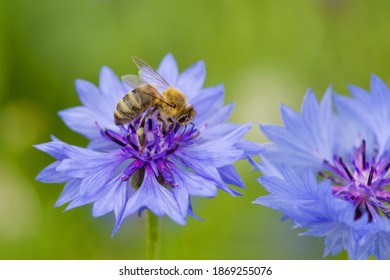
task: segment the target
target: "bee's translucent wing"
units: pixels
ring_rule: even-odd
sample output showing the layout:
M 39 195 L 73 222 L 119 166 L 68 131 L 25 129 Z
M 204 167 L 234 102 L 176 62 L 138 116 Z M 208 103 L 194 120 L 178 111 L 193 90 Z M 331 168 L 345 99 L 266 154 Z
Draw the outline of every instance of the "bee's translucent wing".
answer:
M 144 84 L 136 88 L 132 91 L 134 95 L 135 94 L 138 95 L 140 94 L 152 96 L 165 103 L 169 106 L 174 107 L 174 105 L 162 95 L 159 93 L 155 86 L 154 86 L 150 84 Z
M 132 88 L 134 92 L 145 94 L 153 96 L 158 99 L 167 104 L 170 106 L 172 106 L 171 102 L 164 97 L 158 90 L 155 86 L 151 84 L 146 82 L 138 76 L 134 75 L 125 75 L 121 77 L 122 81 Z
M 132 88 L 134 89 L 144 84 L 146 84 L 146 82 L 142 80 L 139 76 L 135 75 L 125 75 L 121 77 L 122 81 Z
M 149 65 L 144 61 L 141 59 L 137 57 L 133 56 L 132 59 L 139 69 L 139 73 L 140 79 L 147 83 L 149 83 L 157 87 L 157 89 L 161 92 L 163 91 L 170 86 L 166 80 Z

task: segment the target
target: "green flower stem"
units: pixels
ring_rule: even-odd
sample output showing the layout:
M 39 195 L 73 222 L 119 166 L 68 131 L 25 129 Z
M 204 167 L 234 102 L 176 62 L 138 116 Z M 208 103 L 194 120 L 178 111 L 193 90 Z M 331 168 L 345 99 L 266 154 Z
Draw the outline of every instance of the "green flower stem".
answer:
M 151 260 L 157 259 L 157 254 L 159 242 L 159 218 L 150 211 L 148 211 L 147 216 L 147 234 L 146 259 Z

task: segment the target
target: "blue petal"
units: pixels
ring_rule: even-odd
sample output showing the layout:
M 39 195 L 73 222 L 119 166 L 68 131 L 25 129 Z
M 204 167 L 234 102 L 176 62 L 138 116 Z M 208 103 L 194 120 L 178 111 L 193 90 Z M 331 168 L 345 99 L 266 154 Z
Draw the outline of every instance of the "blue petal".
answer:
M 176 201 L 177 201 L 180 211 L 183 216 L 185 216 L 187 215 L 190 204 L 190 197 L 187 188 L 182 184 L 181 184 L 178 186 L 173 188 L 173 193 Z
M 213 197 L 217 194 L 217 190 L 215 182 L 193 173 L 188 172 L 180 169 L 181 168 L 176 168 L 172 171 L 174 178 L 174 180 L 177 186 L 174 188 L 186 188 L 188 194 L 194 196 Z
M 202 125 L 206 123 L 208 126 L 213 125 L 219 125 L 226 124 L 225 121 L 229 118 L 234 107 L 234 104 L 232 104 L 225 106 L 217 104 L 216 103 L 212 96 L 206 98 L 206 95 L 203 100 L 195 101 L 197 102 L 192 103 L 197 114 L 193 121 L 198 125 Z M 204 96 L 200 94 L 196 96 Z M 223 97 L 223 92 L 222 95 Z
M 54 141 L 42 144 L 32 145 L 39 150 L 43 151 L 55 158 L 60 160 L 66 157 L 63 150 L 63 145 L 61 144 L 62 143 L 57 141 Z
M 112 180 L 117 167 L 117 166 L 112 167 L 108 165 L 108 166 L 105 167 L 98 170 L 92 175 L 83 178 L 80 184 L 80 195 L 89 197 L 94 196 L 99 193 L 102 189 L 103 188 L 107 188 L 107 182 L 111 181 Z
M 196 161 L 209 164 L 215 167 L 221 167 L 236 161 L 243 157 L 243 151 L 227 146 L 223 147 L 219 147 L 214 143 L 207 143 L 209 144 L 199 145 L 196 147 L 187 147 L 176 151 L 176 155 L 177 155 L 188 161 Z
M 218 109 L 223 107 L 224 105 L 224 100 L 225 98 L 224 93 L 225 89 L 224 88 L 224 84 L 221 83 L 214 86 L 209 87 L 201 89 L 199 94 L 190 99 L 192 104 L 196 107 L 199 107 L 200 112 L 208 114 L 211 107 L 212 108 Z
M 192 145 L 184 147 L 180 147 L 176 152 L 177 155 L 183 157 L 190 158 L 193 160 L 206 162 L 210 165 L 217 167 L 221 167 L 229 164 L 241 158 L 243 151 L 235 148 L 234 146 L 247 132 L 251 127 L 248 125 L 243 125 L 236 130 L 223 137 L 220 141 L 210 141 L 197 145 Z
M 389 89 L 385 83 L 377 76 L 373 74 L 371 76 L 371 93 L 375 95 L 383 102 L 389 103 L 388 102 L 390 98 L 390 93 Z
M 359 227 L 355 227 L 358 233 L 357 236 L 358 241 L 355 254 L 353 257 L 356 259 L 367 259 L 371 255 L 379 259 L 387 260 L 390 254 L 390 223 L 387 217 L 378 217 L 374 223 L 367 223 L 367 221 Z
M 56 161 L 45 168 L 37 175 L 35 179 L 42 182 L 47 183 L 62 183 L 68 181 L 71 177 L 66 174 L 59 172 L 56 170 L 58 166 L 59 163 L 60 162 Z
M 87 148 L 93 150 L 100 151 L 104 151 L 117 149 L 118 145 L 115 143 L 111 141 L 109 141 L 105 138 L 101 137 L 97 138 L 95 138 L 91 140 L 88 144 Z
M 323 160 L 331 160 L 333 156 L 333 151 L 336 144 L 336 130 L 335 119 L 332 113 L 331 90 L 329 87 L 320 105 L 318 104 L 313 91 L 308 91 L 303 102 L 301 115 L 297 113 L 285 106 L 281 106 L 281 112 L 285 127 L 275 126 L 261 126 L 261 129 L 274 144 L 263 153 L 269 158 L 280 164 L 294 159 L 292 163 L 294 167 L 301 170 L 307 166 L 312 167 L 314 171 L 322 168 Z
M 97 217 L 102 216 L 110 212 L 114 209 L 116 202 L 117 204 L 116 198 L 121 187 L 122 180 L 115 178 L 110 182 L 106 184 L 106 187 L 109 191 L 103 196 L 99 199 L 94 202 L 92 210 L 93 217 Z
M 277 167 L 273 164 L 263 155 L 261 155 L 261 164 L 258 164 L 254 162 L 251 162 L 252 165 L 254 165 L 254 167 L 260 170 L 262 174 L 279 178 L 283 178 L 283 177 L 281 173 Z
M 183 163 L 181 162 L 184 161 L 185 165 L 189 168 L 193 170 L 196 174 L 203 177 L 208 180 L 213 181 L 216 183 L 217 187 L 233 196 L 239 195 L 243 195 L 242 194 L 235 190 L 227 186 L 225 182 L 222 179 L 217 169 L 217 168 L 203 164 L 203 162 L 199 162 L 194 160 L 190 158 L 183 157 L 178 160 L 175 158 L 170 159 L 176 164 L 179 166 Z
M 115 233 L 124 219 L 125 218 L 133 213 L 138 211 L 140 208 L 145 207 L 152 211 L 155 215 L 160 216 L 167 215 L 178 224 L 185 224 L 185 218 L 181 213 L 178 205 L 171 191 L 170 191 L 163 186 L 158 183 L 152 171 L 146 168 L 143 182 L 139 189 L 130 197 L 126 204 L 125 209 L 122 215 L 118 219 L 116 225 L 114 229 L 114 233 Z
M 112 70 L 107 67 L 103 67 L 100 73 L 100 89 L 91 83 L 83 80 L 76 80 L 76 89 L 79 95 L 80 100 L 84 106 L 67 109 L 59 112 L 60 116 L 68 127 L 90 139 L 100 138 L 100 130 L 97 126 L 97 124 L 104 128 L 109 128 L 115 130 L 119 129 L 114 125 L 114 117 L 113 113 L 118 101 L 125 95 L 126 91 Z
M 192 97 L 188 99 L 189 103 L 193 105 L 196 110 L 197 114 L 197 118 L 199 118 L 200 123 L 204 122 L 209 118 L 216 112 L 221 109 L 224 105 L 224 84 L 220 84 L 215 86 L 202 89 L 199 94 Z
M 87 108 L 99 114 L 106 114 L 108 109 L 107 106 L 106 100 L 103 99 L 101 94 L 98 88 L 93 84 L 87 81 L 81 80 L 76 80 L 75 83 L 76 89 L 79 95 L 79 98 L 82 104 Z
M 310 123 L 312 120 L 317 118 L 317 113 L 319 109 L 319 107 L 317 99 L 314 93 L 310 88 L 306 93 L 304 99 L 302 103 L 301 110 L 302 115 L 306 122 Z
M 390 125 L 390 114 L 388 108 L 382 104 L 390 104 L 390 92 L 384 83 L 377 77 L 373 75 L 371 81 L 371 95 L 370 93 L 355 86 L 348 86 L 354 98 L 348 98 L 340 96 L 336 96 L 336 103 L 339 114 L 343 116 L 348 122 L 350 129 L 354 129 L 368 143 L 368 139 L 374 134 L 379 156 L 386 152 L 386 151 L 390 145 L 390 131 L 387 129 Z M 355 133 L 351 135 L 356 141 L 357 136 Z
M 165 56 L 161 62 L 157 71 L 170 85 L 175 86 L 177 82 L 179 75 L 177 64 L 172 54 L 171 55 L 170 53 Z
M 125 206 L 127 202 L 130 197 L 134 192 L 132 187 L 127 180 L 127 182 L 123 182 L 120 178 L 119 176 L 106 185 L 109 190 L 106 194 L 94 203 L 93 208 L 93 216 L 96 217 L 104 215 L 114 210 L 115 215 L 117 224 L 113 231 L 112 236 L 113 237 L 121 225 L 122 221 L 119 222 L 119 219 L 122 219 Z
M 75 199 L 79 196 L 79 191 L 80 179 L 72 179 L 68 181 L 68 182 L 64 187 L 59 198 L 56 202 L 54 206 L 58 207 Z
M 70 210 L 71 209 L 85 205 L 96 202 L 97 201 L 101 198 L 105 196 L 110 189 L 108 188 L 100 188 L 98 192 L 91 194 L 84 195 L 84 196 L 80 194 L 79 190 L 80 188 L 81 181 L 80 179 L 76 179 L 73 184 L 74 189 L 75 188 L 77 187 L 77 196 L 73 197 L 72 201 L 69 203 L 65 210 L 66 211 Z M 60 203 L 61 202 L 57 201 L 56 205 Z
M 314 223 L 333 221 L 332 215 L 334 215 L 329 206 L 321 203 L 321 201 L 325 201 L 330 198 L 332 204 L 336 198 L 332 195 L 330 182 L 326 181 L 317 183 L 315 174 L 310 169 L 306 169 L 302 175 L 298 174 L 291 169 L 285 166 L 279 166 L 281 177 L 265 176 L 260 177 L 259 181 L 270 194 L 266 196 L 257 198 L 254 202 L 283 212 L 288 216 L 294 219 L 294 221 L 304 226 L 309 226 Z
M 378 232 L 371 241 L 375 240 L 374 250 L 373 250 L 372 254 L 378 258 L 378 259 L 387 260 L 390 254 L 390 232 Z
M 123 86 L 121 82 L 112 70 L 109 67 L 105 66 L 100 70 L 99 86 L 102 93 L 103 93 L 104 99 L 107 102 L 104 107 L 105 110 L 109 110 L 109 114 L 113 115 L 113 110 L 115 109 L 116 105 L 121 98 L 127 93 Z
M 233 146 L 236 148 L 244 151 L 244 157 L 253 156 L 257 155 L 263 151 L 265 146 L 243 139 L 239 141 Z
M 333 255 L 339 254 L 344 247 L 350 255 L 356 250 L 355 245 L 356 247 L 356 242 L 354 233 L 353 229 L 346 225 L 342 224 L 338 224 L 333 227 L 330 232 L 328 232 L 324 241 L 325 245 L 324 256 L 328 255 L 330 253 Z
M 198 61 L 192 65 L 183 72 L 180 74 L 179 79 L 177 83 L 177 87 L 185 93 L 188 99 L 192 99 L 201 89 L 203 85 L 205 80 L 206 72 L 205 65 L 203 61 Z
M 104 193 L 100 193 L 101 196 L 93 197 L 83 197 L 79 195 L 71 201 L 65 209 L 65 211 L 66 211 L 82 206 L 92 203 L 99 199 L 103 194 Z
M 210 127 L 208 123 L 207 122 L 205 128 L 202 132 L 197 139 L 197 142 L 211 141 L 215 141 L 215 139 L 218 139 L 223 137 L 231 133 L 239 128 L 240 126 L 236 124 L 230 123 L 223 123 L 211 126 Z M 239 141 L 234 145 L 234 146 L 238 145 Z
M 348 88 L 351 94 L 354 99 L 359 100 L 363 97 L 364 99 L 364 96 L 368 96 L 369 94 L 369 92 L 357 86 L 353 85 L 348 85 Z
M 201 221 L 204 221 L 204 219 L 203 219 L 195 214 L 194 214 L 191 203 L 190 201 L 188 212 L 187 214 L 193 218 Z
M 218 171 L 221 176 L 222 180 L 228 184 L 232 184 L 237 186 L 241 188 L 245 188 L 245 186 L 241 178 L 233 165 L 230 164 L 219 168 L 218 167 Z
M 214 111 L 212 115 L 211 115 L 206 119 L 203 121 L 208 124 L 207 125 L 211 126 L 218 125 L 227 121 L 227 120 L 230 116 L 234 108 L 235 104 L 233 103 L 228 105 L 227 105 L 217 111 Z M 200 123 L 200 119 L 196 121 Z
M 103 153 L 95 152 L 90 150 L 84 149 L 83 157 L 70 157 L 72 158 L 62 160 L 57 167 L 57 171 L 64 173 L 72 177 L 83 178 L 91 175 L 95 175 L 104 169 L 108 172 L 114 172 L 117 167 L 121 164 L 124 159 L 119 155 L 115 153 Z
M 116 194 L 114 206 L 114 210 L 115 216 L 117 221 L 122 218 L 123 214 L 124 213 L 126 204 L 129 199 L 134 193 L 135 192 L 133 187 L 132 186 L 130 181 L 126 181 L 128 182 L 121 184 Z
M 277 164 L 281 164 L 289 162 L 291 166 L 300 170 L 305 167 L 309 166 L 313 168 L 313 170 L 322 168 L 324 158 L 319 153 L 318 155 L 315 148 L 313 149 L 309 148 L 305 141 L 296 136 L 290 134 L 285 128 L 278 126 L 266 125 L 262 125 L 261 129 L 266 136 L 273 142 L 272 145 L 264 146 L 266 149 L 261 153 L 263 154 Z
M 74 131 L 84 136 L 89 139 L 101 138 L 100 132 L 96 125 L 98 121 L 102 122 L 95 113 L 89 109 L 85 107 L 74 107 L 72 108 L 66 109 L 59 112 L 58 113 L 60 117 L 67 126 Z

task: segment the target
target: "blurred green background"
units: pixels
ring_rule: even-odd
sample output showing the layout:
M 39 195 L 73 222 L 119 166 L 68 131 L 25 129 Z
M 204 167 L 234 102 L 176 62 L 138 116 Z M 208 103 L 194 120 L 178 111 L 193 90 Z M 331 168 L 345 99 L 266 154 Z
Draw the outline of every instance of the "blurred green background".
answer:
M 0 9 L 0 259 L 141 259 L 145 257 L 145 218 L 129 217 L 115 237 L 110 239 L 114 218 L 112 214 L 99 218 L 92 218 L 90 205 L 65 212 L 53 206 L 63 186 L 43 184 L 33 180 L 38 172 L 53 161 L 52 157 L 32 148 L 32 144 L 47 142 L 51 133 L 69 143 L 86 146 L 86 140 L 66 127 L 57 115 L 59 110 L 80 104 L 74 88 L 74 80 L 80 78 L 97 83 L 100 69 L 103 65 L 109 66 L 119 75 L 137 72 L 129 57 L 135 54 L 156 67 L 166 53 L 173 52 L 181 71 L 199 59 L 205 60 L 208 72 L 206 87 L 222 82 L 226 85 L 226 103 L 237 102 L 231 120 L 235 122 L 280 123 L 279 106 L 282 101 L 298 110 L 306 89 L 312 87 L 320 98 L 330 83 L 337 92 L 347 93 L 347 84 L 351 83 L 368 88 L 371 72 L 390 82 L 390 16 L 390 1 L 336 0 L 196 1 L 52 0 L 0 0 Z M 165 217 L 162 222 L 160 259 L 322 259 L 323 239 L 297 236 L 299 230 L 291 230 L 289 222 L 281 222 L 281 213 L 250 203 L 257 197 L 266 193 L 255 180 L 260 174 L 252 171 L 248 163 L 240 162 L 237 166 L 247 185 L 242 197 L 233 197 L 221 192 L 213 199 L 200 198 L 194 200 L 194 210 L 206 221 L 197 221 L 189 217 L 187 226 L 180 226 Z M 255 124 L 247 139 L 264 142 L 265 138 Z M 344 253 L 337 258 L 347 258 Z

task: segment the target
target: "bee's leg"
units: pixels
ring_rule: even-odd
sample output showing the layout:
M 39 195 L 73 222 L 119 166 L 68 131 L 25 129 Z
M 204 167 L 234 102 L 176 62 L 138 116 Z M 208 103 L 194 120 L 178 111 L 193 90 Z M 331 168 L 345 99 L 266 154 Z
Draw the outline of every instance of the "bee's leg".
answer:
M 166 122 L 161 116 L 159 112 L 157 115 L 158 122 L 159 120 L 161 123 L 161 130 L 164 136 L 165 136 L 167 132 L 166 129 Z
M 139 156 L 144 150 L 146 146 L 146 141 L 145 132 L 144 128 L 139 128 L 137 131 L 138 138 L 139 144 L 141 148 L 138 153 Z
M 145 123 L 147 119 L 155 113 L 156 109 L 157 108 L 154 108 L 148 112 L 146 112 L 148 113 L 144 115 L 141 120 L 140 123 L 139 127 L 145 128 L 143 127 L 145 127 Z
M 187 123 L 184 127 L 183 131 L 180 136 L 177 140 L 177 142 L 181 140 L 181 139 L 185 133 L 187 128 Z M 176 131 L 180 128 L 180 125 L 174 128 L 177 129 L 175 132 L 178 132 Z M 193 125 L 190 133 L 191 134 L 193 127 Z
M 189 135 L 191 138 L 189 139 L 193 139 L 193 138 L 198 136 L 200 132 L 195 129 L 195 133 L 193 134 L 194 129 L 195 125 L 195 124 L 191 122 L 192 123 L 187 124 L 190 125 L 191 125 L 191 132 L 190 130 Z
M 176 123 L 170 118 L 169 117 L 168 121 L 170 124 L 168 128 L 168 130 L 172 130 L 175 126 Z M 177 132 L 176 130 L 175 132 Z
M 152 120 L 146 118 L 150 115 L 148 113 L 142 120 L 140 125 L 136 132 L 138 137 L 140 147 L 141 147 L 140 151 L 138 153 L 139 156 L 144 150 L 146 146 L 146 137 L 145 133 L 146 129 L 149 131 L 151 131 L 153 127 L 152 124 Z M 145 125 L 147 125 L 146 127 L 145 129 Z
M 144 116 L 141 120 L 140 124 L 137 130 L 137 134 L 138 134 L 138 130 L 142 129 L 142 131 L 145 127 L 145 123 L 146 119 L 147 116 Z
M 190 125 L 191 125 L 191 132 L 190 130 L 189 135 L 191 135 L 194 129 L 195 125 L 195 124 L 191 122 L 192 123 L 187 124 Z
M 146 121 L 150 121 L 149 117 L 153 114 L 155 110 L 151 110 L 146 114 L 144 115 L 140 121 L 139 125 L 137 129 L 133 128 L 132 129 L 133 133 L 135 131 L 138 137 L 138 144 L 141 148 L 137 155 L 140 155 L 143 151 L 144 149 L 146 144 L 145 131 L 145 127 Z M 150 128 L 148 129 L 151 130 Z M 148 126 L 150 127 L 150 125 Z
M 139 127 L 136 132 L 137 133 L 139 145 L 141 148 L 138 153 L 139 156 L 144 150 L 146 145 L 145 127 L 146 119 L 147 118 L 149 114 L 145 116 L 144 116 Z M 147 120 L 150 121 L 150 120 L 151 119 Z

